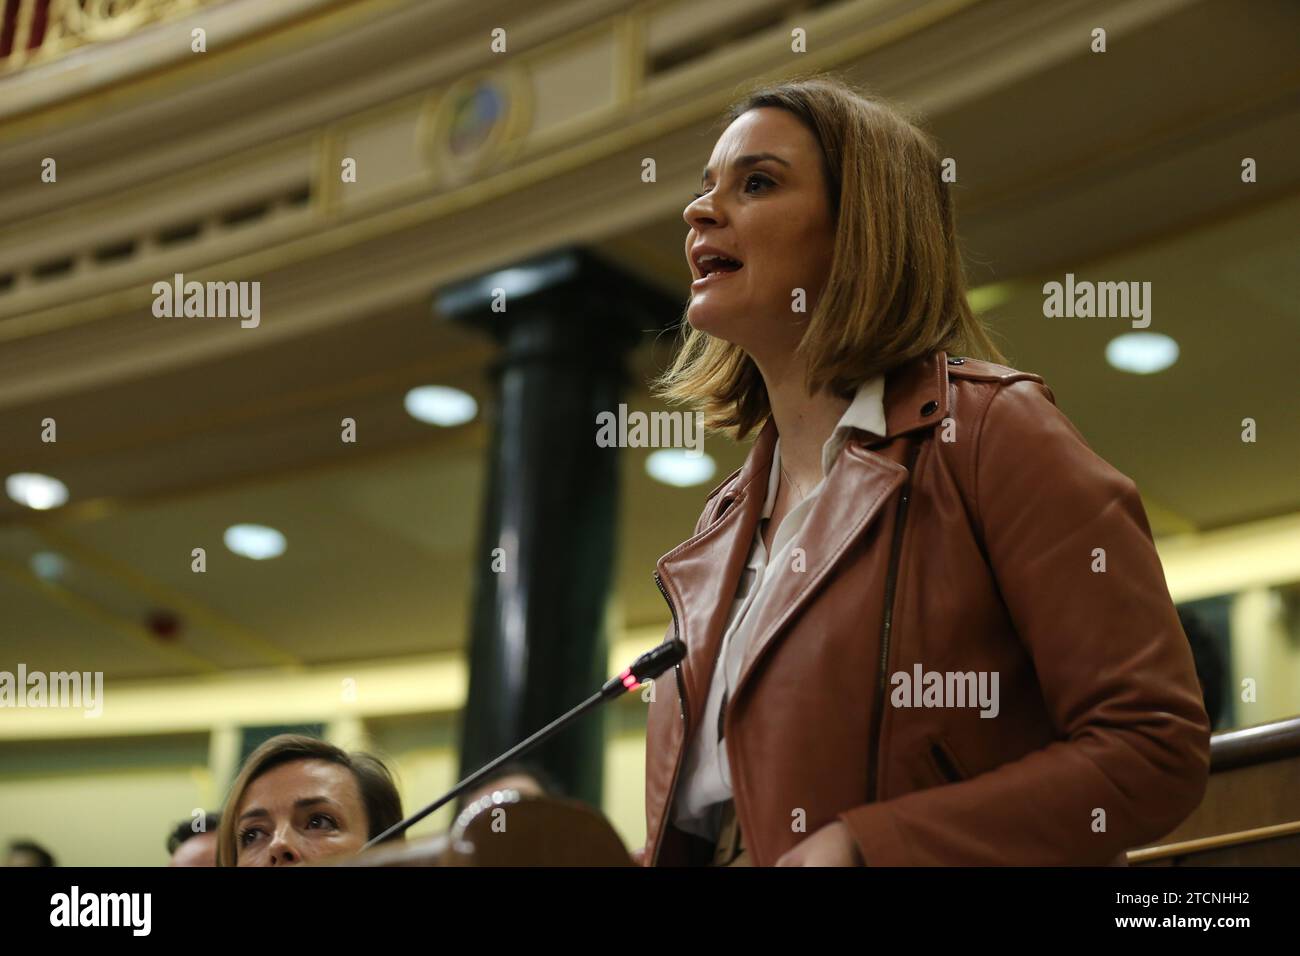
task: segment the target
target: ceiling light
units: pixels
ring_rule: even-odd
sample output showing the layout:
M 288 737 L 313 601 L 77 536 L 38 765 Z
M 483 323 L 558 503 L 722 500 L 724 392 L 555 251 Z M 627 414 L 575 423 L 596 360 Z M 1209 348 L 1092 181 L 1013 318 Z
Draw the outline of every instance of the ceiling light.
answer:
M 64 504 L 68 498 L 68 488 L 59 480 L 42 474 L 32 473 L 15 473 L 7 477 L 5 485 L 8 496 L 17 503 L 37 510 L 47 510 Z
M 227 548 L 234 553 L 255 560 L 263 560 L 278 557 L 286 550 L 286 540 L 283 534 L 277 530 L 266 526 L 251 524 L 240 524 L 229 527 L 224 534 L 224 542 Z
M 686 487 L 698 485 L 709 480 L 715 474 L 716 464 L 710 455 L 691 453 L 681 449 L 664 449 L 651 453 L 646 460 L 646 471 L 653 478 L 660 482 L 678 487 Z
M 1116 369 L 1137 374 L 1151 374 L 1162 371 L 1175 363 L 1179 355 L 1179 347 L 1173 339 L 1160 333 L 1144 332 L 1132 332 L 1119 335 L 1106 345 L 1106 360 Z
M 34 575 L 43 581 L 54 581 L 62 578 L 66 567 L 64 559 L 59 553 L 43 551 L 32 555 L 29 561 L 29 565 Z
M 463 424 L 474 419 L 477 414 L 477 403 L 471 395 L 458 389 L 431 385 L 413 388 L 405 396 L 404 407 L 411 416 L 422 422 L 447 427 Z

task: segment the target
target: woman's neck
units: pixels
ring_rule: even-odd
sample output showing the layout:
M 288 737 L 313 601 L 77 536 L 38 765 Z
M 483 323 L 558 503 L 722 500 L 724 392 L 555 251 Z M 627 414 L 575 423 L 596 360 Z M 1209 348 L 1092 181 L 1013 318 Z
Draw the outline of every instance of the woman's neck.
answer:
M 772 414 L 781 442 L 782 467 L 803 496 L 811 491 L 822 478 L 822 448 L 850 403 L 823 390 L 814 395 L 807 394 L 803 366 L 790 366 L 775 374 L 763 373 Z

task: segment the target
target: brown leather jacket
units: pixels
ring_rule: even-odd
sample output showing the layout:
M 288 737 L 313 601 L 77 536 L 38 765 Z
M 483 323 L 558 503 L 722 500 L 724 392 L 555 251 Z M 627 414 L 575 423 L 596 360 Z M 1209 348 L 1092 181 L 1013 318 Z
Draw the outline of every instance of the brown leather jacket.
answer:
M 1188 644 L 1174 609 L 1134 482 L 1092 452 L 1037 375 L 936 352 L 900 367 L 885 378 L 886 438 L 859 433 L 845 445 L 801 534 L 805 570 L 786 570 L 756 630 L 724 717 L 725 741 L 743 839 L 757 865 L 771 865 L 788 849 L 837 818 L 847 823 L 868 865 L 1076 865 L 1122 863 L 1125 850 L 1167 834 L 1199 804 L 1207 782 L 1210 730 Z M 647 865 L 685 864 L 687 837 L 668 822 L 688 735 L 698 727 L 727 616 L 762 508 L 776 432 L 769 419 L 742 467 L 711 492 L 693 536 L 658 560 L 656 576 L 689 654 L 656 693 L 648 715 L 646 781 Z M 955 695 L 960 682 L 943 678 L 949 697 L 938 697 L 928 673 L 997 676 L 997 716 Z M 905 695 L 900 673 L 923 685 Z

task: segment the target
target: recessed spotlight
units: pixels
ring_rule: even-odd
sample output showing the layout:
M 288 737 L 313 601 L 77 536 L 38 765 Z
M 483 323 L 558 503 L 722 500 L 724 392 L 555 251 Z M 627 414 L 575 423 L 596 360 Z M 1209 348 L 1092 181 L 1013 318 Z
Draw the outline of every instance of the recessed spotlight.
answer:
M 42 580 L 53 581 L 61 579 L 65 572 L 66 564 L 62 555 L 54 552 L 42 551 L 32 555 L 28 562 L 33 573 Z
M 405 396 L 404 407 L 410 415 L 420 421 L 444 427 L 452 427 L 473 420 L 477 414 L 478 404 L 471 395 L 458 389 L 431 385 L 413 388 Z
M 1136 374 L 1152 374 L 1168 368 L 1178 360 L 1179 348 L 1175 340 L 1161 333 L 1143 332 L 1132 332 L 1119 335 L 1106 344 L 1106 360 L 1117 369 Z
M 264 560 L 280 556 L 286 550 L 286 540 L 284 535 L 276 529 L 256 524 L 240 524 L 229 527 L 224 534 L 224 542 L 227 548 L 234 553 L 255 560 Z
M 646 471 L 655 480 L 677 487 L 688 487 L 698 485 L 709 480 L 715 473 L 716 465 L 712 457 L 704 453 L 694 454 L 682 449 L 663 449 L 651 453 L 646 460 Z
M 48 510 L 64 504 L 68 498 L 68 489 L 61 481 L 46 475 L 35 473 L 16 473 L 8 476 L 5 485 L 8 496 L 17 503 L 36 510 Z

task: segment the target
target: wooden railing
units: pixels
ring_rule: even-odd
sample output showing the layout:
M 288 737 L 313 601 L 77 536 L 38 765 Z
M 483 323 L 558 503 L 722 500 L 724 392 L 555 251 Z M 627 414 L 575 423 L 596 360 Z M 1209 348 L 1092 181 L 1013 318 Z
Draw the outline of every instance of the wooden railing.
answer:
M 1211 744 L 1211 774 L 1203 802 L 1180 826 L 1157 842 L 1128 852 L 1130 865 L 1236 866 L 1241 865 L 1300 865 L 1300 716 L 1214 735 Z

